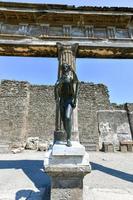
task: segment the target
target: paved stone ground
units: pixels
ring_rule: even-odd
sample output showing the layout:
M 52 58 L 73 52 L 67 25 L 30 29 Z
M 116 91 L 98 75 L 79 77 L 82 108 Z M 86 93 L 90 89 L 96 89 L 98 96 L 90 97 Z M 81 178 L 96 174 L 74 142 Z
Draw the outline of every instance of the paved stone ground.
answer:
M 87 200 L 133 200 L 133 153 L 103 153 L 99 152 L 92 153 L 91 151 L 90 155 L 90 159 L 92 167 L 92 172 L 85 177 L 84 182 L 85 187 L 84 188 L 84 199 Z M 45 200 L 44 195 L 45 190 L 46 186 L 50 183 L 49 178 L 44 174 L 43 169 L 43 165 L 44 153 L 42 152 L 25 151 L 25 152 L 18 154 L 0 154 L 0 200 L 41 200 Z
M 97 153 L 90 153 L 90 158 L 92 169 L 92 173 L 86 176 L 84 180 L 84 186 L 85 184 L 84 191 L 84 199 L 87 200 L 133 200 L 133 153 L 118 153 L 120 152 L 114 153 L 104 153 L 101 152 Z
M 42 200 L 42 198 L 44 194 L 46 186 L 50 183 L 49 178 L 43 171 L 44 152 L 25 151 L 24 153 L 14 154 L 0 154 L 0 200 Z

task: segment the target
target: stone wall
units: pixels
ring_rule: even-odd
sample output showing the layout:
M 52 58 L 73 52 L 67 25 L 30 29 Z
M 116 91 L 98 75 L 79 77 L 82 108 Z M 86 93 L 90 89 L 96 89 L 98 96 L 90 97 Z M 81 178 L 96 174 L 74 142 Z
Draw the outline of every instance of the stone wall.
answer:
M 78 117 L 79 125 L 80 141 L 86 148 L 86 150 L 98 150 L 99 148 L 99 140 L 98 125 L 97 114 L 97 110 L 100 110 L 109 109 L 110 104 L 109 99 L 107 87 L 101 84 L 82 83 L 80 86 L 79 95 L 79 106 Z
M 0 144 L 9 144 L 10 146 L 19 145 L 23 145 L 23 144 L 29 136 L 38 137 L 43 141 L 52 141 L 55 128 L 55 111 L 54 90 L 54 86 L 38 85 L 31 85 L 27 82 L 12 81 L 2 80 L 0 87 Z M 101 84 L 85 83 L 81 82 L 79 90 L 78 113 L 79 131 L 80 141 L 86 148 L 86 150 L 98 150 L 104 141 L 115 141 L 115 145 L 117 145 L 121 138 L 127 138 L 131 139 L 131 135 L 133 132 L 133 104 L 123 104 L 125 105 L 110 104 L 108 92 L 106 85 Z
M 28 111 L 29 91 L 29 83 L 25 82 L 11 81 L 6 81 L 6 80 L 1 82 L 0 91 L 0 143 L 11 143 L 13 144 L 17 142 L 22 144 L 24 141 L 27 135 L 27 119 Z
M 133 139 L 133 103 L 126 103 L 125 105 L 125 109 L 126 109 L 129 122 L 131 132 L 132 136 Z
M 27 135 L 29 136 L 33 136 L 33 137 L 37 136 L 41 138 L 41 139 L 45 141 L 48 140 L 53 140 L 53 135 L 55 128 L 55 107 L 54 94 L 54 90 L 53 86 L 39 86 L 31 85 L 29 89 L 30 89 L 30 96 L 28 116 L 27 122 L 28 120 Z
M 9 81 L 6 80 L 1 82 L 0 91 L 0 143 L 23 143 L 27 137 L 32 136 L 34 137 L 37 136 L 44 141 L 49 141 L 53 140 L 53 134 L 55 127 L 55 112 L 54 91 L 54 87 L 42 85 L 43 86 L 35 85 L 31 85 L 27 82 Z M 81 83 L 79 93 L 79 123 L 80 141 L 87 147 L 94 148 L 94 150 L 98 149 L 99 138 L 98 133 L 98 125 L 96 111 L 99 109 L 109 109 L 109 102 L 107 89 L 104 85 L 100 84 L 97 85 L 93 84 Z
M 110 109 L 113 110 L 125 110 L 127 114 L 128 121 L 131 133 L 133 139 L 133 103 L 128 103 L 117 105 L 119 104 L 113 103 L 110 105 Z
M 111 103 L 110 106 L 110 110 L 125 110 L 125 104 L 121 104 Z
M 98 111 L 98 120 L 99 136 L 99 145 L 101 150 L 103 142 L 108 143 L 112 143 L 116 149 L 119 149 L 119 142 L 125 140 L 132 140 L 130 127 L 129 124 L 127 113 L 125 110 L 106 110 L 101 111 Z

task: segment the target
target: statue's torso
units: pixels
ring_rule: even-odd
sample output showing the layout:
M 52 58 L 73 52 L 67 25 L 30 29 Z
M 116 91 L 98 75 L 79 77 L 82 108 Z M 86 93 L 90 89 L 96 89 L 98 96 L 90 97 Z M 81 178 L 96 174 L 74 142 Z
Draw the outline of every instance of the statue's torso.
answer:
M 73 97 L 74 95 L 74 91 L 72 77 L 70 76 L 62 76 L 61 80 L 60 89 L 59 95 L 61 98 L 68 99 L 69 97 Z

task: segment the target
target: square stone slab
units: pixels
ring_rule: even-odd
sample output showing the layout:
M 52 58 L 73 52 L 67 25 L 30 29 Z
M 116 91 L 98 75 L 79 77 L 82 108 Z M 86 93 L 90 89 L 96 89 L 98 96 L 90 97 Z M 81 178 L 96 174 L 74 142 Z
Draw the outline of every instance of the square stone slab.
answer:
M 67 147 L 66 144 L 55 143 L 53 146 L 52 155 L 55 156 L 84 156 L 85 154 L 85 147 L 78 142 L 74 141 L 72 141 L 72 145 L 71 147 Z

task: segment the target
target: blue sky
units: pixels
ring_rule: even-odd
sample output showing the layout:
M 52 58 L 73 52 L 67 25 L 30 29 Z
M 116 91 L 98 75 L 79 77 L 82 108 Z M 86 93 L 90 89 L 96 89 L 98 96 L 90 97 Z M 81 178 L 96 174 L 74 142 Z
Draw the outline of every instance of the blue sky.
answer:
M 66 1 L 58 0 L 4 0 L 2 1 L 13 2 L 26 2 L 41 3 L 49 3 L 62 4 L 66 4 L 79 6 L 81 5 L 96 6 L 116 6 L 133 7 L 133 0 L 64 0 Z
M 120 60 L 116 59 L 77 59 L 77 73 L 80 81 L 99 83 L 102 83 L 108 86 L 110 97 L 111 102 L 121 103 L 128 102 L 133 102 L 133 94 L 132 90 L 133 82 L 133 60 L 121 59 Z M 34 84 L 55 84 L 57 77 L 57 70 L 58 62 L 56 58 L 38 58 L 16 57 L 4 57 L 0 56 L 0 79 L 20 80 L 24 80 Z M 96 6 L 106 6 L 133 7 L 133 0 L 84 0 L 80 1 L 74 0 L 65 0 L 65 4 L 75 5 L 77 6 L 81 5 Z M 22 0 L 24 1 L 14 0 L 17 2 L 50 3 L 54 3 L 63 4 L 64 2 L 60 0 L 44 0 L 46 1 L 40 0 Z M 7 1 L 10 2 L 10 0 Z

